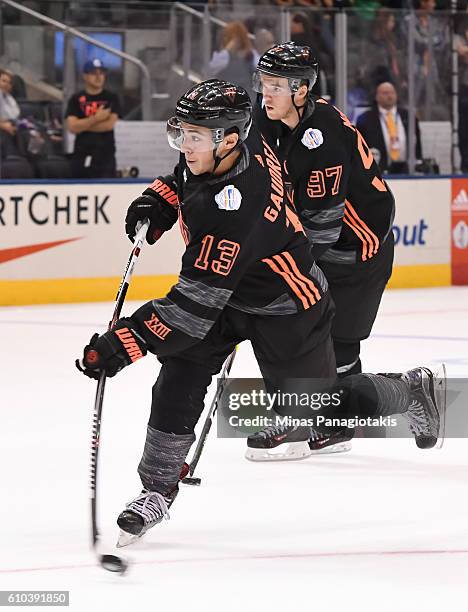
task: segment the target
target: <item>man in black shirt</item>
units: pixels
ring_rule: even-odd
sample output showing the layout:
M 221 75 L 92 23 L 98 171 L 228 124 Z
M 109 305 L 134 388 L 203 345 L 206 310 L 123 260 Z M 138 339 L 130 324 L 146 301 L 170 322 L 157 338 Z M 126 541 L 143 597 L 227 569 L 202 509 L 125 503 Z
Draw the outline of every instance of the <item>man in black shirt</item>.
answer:
M 205 394 L 213 376 L 240 341 L 250 340 L 268 391 L 291 389 L 292 380 L 314 378 L 328 389 L 335 383 L 336 369 L 330 330 L 333 311 L 324 277 L 313 261 L 303 229 L 287 199 L 281 167 L 275 154 L 256 129 L 251 129 L 251 102 L 244 88 L 214 79 L 195 85 L 177 102 L 176 115 L 167 122 L 169 144 L 181 151 L 180 161 L 172 175 L 157 178 L 130 206 L 126 218 L 126 232 L 133 239 L 138 221 L 148 218 L 151 222 L 146 238 L 151 245 L 178 220 L 186 245 L 178 282 L 165 297 L 147 302 L 130 316 L 119 320 L 111 331 L 93 337 L 76 366 L 88 376 L 95 379 L 104 370 L 108 377 L 152 351 L 163 364 L 153 391 L 153 399 L 144 452 L 138 470 L 144 490 L 119 516 L 118 523 L 123 532 L 122 546 L 163 520 L 175 497 L 181 469 L 195 437 L 194 428 L 203 410 Z M 395 378 L 367 375 L 348 377 L 343 412 L 376 415 L 405 412 L 412 423 L 411 400 L 421 413 L 413 428 L 418 446 L 428 448 L 436 443 L 441 421 L 433 392 L 428 388 L 433 378 L 431 371 L 421 368 Z M 311 427 L 274 423 L 267 431 L 252 437 L 251 447 L 262 455 L 274 446 L 307 447 Z M 292 407 L 295 416 L 300 417 L 302 407 Z M 305 457 L 292 451 L 286 458 Z M 307 406 L 303 415 L 312 416 Z M 278 405 L 277 413 L 287 417 Z
M 114 126 L 120 114 L 120 106 L 117 96 L 104 88 L 106 77 L 106 69 L 101 60 L 96 59 L 86 62 L 83 71 L 84 89 L 74 94 L 69 100 L 66 112 L 67 124 L 69 131 L 76 135 L 72 164 L 74 178 L 111 178 L 115 176 L 116 172 Z

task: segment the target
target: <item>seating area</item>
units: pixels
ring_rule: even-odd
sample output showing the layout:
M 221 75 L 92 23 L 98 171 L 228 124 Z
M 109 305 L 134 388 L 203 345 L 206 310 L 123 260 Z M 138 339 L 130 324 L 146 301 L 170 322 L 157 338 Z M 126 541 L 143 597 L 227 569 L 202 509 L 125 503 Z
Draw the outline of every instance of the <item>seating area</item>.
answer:
M 17 102 L 20 109 L 20 116 L 16 140 L 17 150 L 13 153 L 0 150 L 0 177 L 4 179 L 29 179 L 33 178 L 44 179 L 54 178 L 63 179 L 72 177 L 70 163 L 64 152 L 62 128 L 62 103 L 47 101 L 35 101 L 17 98 Z

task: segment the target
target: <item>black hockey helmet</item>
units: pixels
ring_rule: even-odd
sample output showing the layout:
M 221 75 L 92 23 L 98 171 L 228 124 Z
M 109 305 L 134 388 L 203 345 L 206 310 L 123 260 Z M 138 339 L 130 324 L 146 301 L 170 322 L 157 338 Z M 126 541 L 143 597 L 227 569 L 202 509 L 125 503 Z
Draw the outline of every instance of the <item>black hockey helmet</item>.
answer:
M 308 89 L 311 90 L 316 81 L 318 73 L 318 62 L 309 46 L 295 44 L 294 42 L 286 42 L 277 45 L 269 49 L 260 57 L 254 77 L 254 90 L 262 93 L 262 88 L 260 74 L 264 74 L 286 78 L 288 79 L 290 90 L 293 95 L 303 83 L 304 81 L 308 81 Z
M 169 142 L 172 147 L 180 149 L 180 143 L 177 137 L 177 132 L 180 128 L 181 122 L 208 128 L 212 130 L 212 138 L 214 146 L 221 142 L 226 134 L 237 132 L 239 136 L 239 143 L 243 142 L 248 136 L 252 121 L 252 103 L 246 90 L 242 87 L 229 82 L 216 79 L 210 79 L 192 87 L 178 100 L 174 116 L 168 122 L 167 127 Z

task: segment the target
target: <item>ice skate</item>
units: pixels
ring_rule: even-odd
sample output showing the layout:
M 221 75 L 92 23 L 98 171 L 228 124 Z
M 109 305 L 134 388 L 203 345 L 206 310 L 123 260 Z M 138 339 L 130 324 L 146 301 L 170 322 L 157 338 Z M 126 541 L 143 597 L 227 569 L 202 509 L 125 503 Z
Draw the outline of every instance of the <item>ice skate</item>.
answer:
M 253 434 L 247 438 L 247 444 L 246 459 L 253 461 L 273 461 L 296 460 L 304 459 L 312 454 L 311 450 L 308 443 L 311 433 L 311 428 L 304 426 L 292 426 L 279 424 L 266 427 L 262 430 Z
M 309 441 L 309 446 L 312 455 L 341 453 L 350 451 L 352 447 L 351 440 L 354 435 L 354 431 L 349 429 L 329 434 L 323 434 L 317 430 L 311 429 L 311 437 Z
M 406 381 L 410 389 L 410 406 L 404 415 L 408 421 L 409 427 L 415 438 L 418 448 L 425 449 L 432 448 L 438 444 L 439 449 L 443 443 L 445 432 L 446 392 L 446 375 L 445 366 L 443 363 L 438 370 L 433 372 L 427 368 L 421 367 L 410 370 L 402 375 L 402 380 Z
M 122 511 L 117 520 L 117 523 L 121 530 L 119 536 L 116 546 L 120 548 L 131 544 L 143 536 L 149 529 L 158 524 L 164 519 L 169 520 L 169 508 L 177 494 L 178 490 L 168 495 L 163 495 L 154 491 L 143 490 L 142 493 L 126 505 L 126 509 Z

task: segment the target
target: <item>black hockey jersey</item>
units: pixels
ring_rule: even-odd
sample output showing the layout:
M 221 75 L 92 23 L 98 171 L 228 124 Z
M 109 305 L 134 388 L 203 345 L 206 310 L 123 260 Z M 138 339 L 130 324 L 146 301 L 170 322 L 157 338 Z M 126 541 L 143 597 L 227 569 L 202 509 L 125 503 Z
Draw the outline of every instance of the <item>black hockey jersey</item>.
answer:
M 294 200 L 301 220 L 313 246 L 312 251 L 314 258 L 326 261 L 349 263 L 368 260 L 374 256 L 391 231 L 394 215 L 394 199 L 389 187 L 382 177 L 371 152 L 362 136 L 343 113 L 320 98 L 311 96 L 301 122 L 292 132 L 283 122 L 269 120 L 259 100 L 254 113 L 255 121 L 282 162 L 286 164 L 294 192 Z
M 178 282 L 164 298 L 154 300 L 138 311 L 131 317 L 136 319 L 150 350 L 162 356 L 178 352 L 203 339 L 226 306 L 252 313 L 271 315 L 293 314 L 311 308 L 320 300 L 327 288 L 325 278 L 311 257 L 309 244 L 301 224 L 287 198 L 281 165 L 273 151 L 253 128 L 248 141 L 242 145 L 241 153 L 234 167 L 227 173 L 220 176 L 208 175 L 196 176 L 190 173 L 182 156 L 177 171 L 179 206 L 179 221 L 186 246 Z

